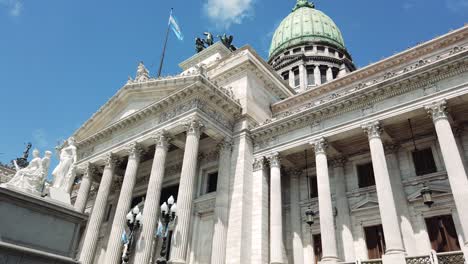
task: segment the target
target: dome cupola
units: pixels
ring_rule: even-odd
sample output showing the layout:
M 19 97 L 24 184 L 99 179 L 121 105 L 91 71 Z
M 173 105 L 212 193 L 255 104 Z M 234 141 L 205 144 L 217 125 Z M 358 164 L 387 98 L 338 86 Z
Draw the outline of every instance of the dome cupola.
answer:
M 289 15 L 280 23 L 273 36 L 269 52 L 269 63 L 282 75 L 284 79 L 289 79 L 289 73 L 285 76 L 285 66 L 291 66 L 298 58 L 302 58 L 302 67 L 310 66 L 308 70 L 312 71 L 311 67 L 318 67 L 315 73 L 311 72 L 309 75 L 315 74 L 315 77 L 319 77 L 317 72 L 320 71 L 319 66 L 324 72 L 321 81 L 315 80 L 311 82 L 303 79 L 303 85 L 291 85 L 297 90 L 297 86 L 303 86 L 298 90 L 307 90 L 309 86 L 316 86 L 337 77 L 339 72 L 342 75 L 355 69 L 351 57 L 347 51 L 344 42 L 341 32 L 333 20 L 321 11 L 316 9 L 314 4 L 306 0 L 297 0 L 296 4 Z M 296 76 L 292 76 L 295 80 L 296 84 L 302 82 Z M 302 68 L 303 76 L 307 75 Z

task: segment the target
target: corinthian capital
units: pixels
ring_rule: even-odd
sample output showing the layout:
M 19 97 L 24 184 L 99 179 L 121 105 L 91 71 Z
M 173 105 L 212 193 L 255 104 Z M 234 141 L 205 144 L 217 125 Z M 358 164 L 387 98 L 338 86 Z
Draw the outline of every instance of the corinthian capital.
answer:
M 105 163 L 105 167 L 108 168 L 113 168 L 117 165 L 119 161 L 118 157 L 117 157 L 113 154 L 109 152 L 109 153 L 106 154 L 104 158 Z
M 225 139 L 223 140 L 217 144 L 217 149 L 218 147 L 219 152 L 226 151 L 231 151 L 232 149 L 232 142 L 229 140 Z
M 136 159 L 134 158 L 140 158 L 141 154 L 143 153 L 143 149 L 140 144 L 139 144 L 135 142 L 131 142 L 126 148 L 126 150 L 130 158 Z
M 171 139 L 166 131 L 162 131 L 153 135 L 152 138 L 154 140 L 156 148 L 162 148 L 166 150 L 168 149 Z
M 327 142 L 324 138 L 320 138 L 313 142 L 315 153 L 316 155 L 321 154 L 326 154 L 326 150 L 328 146 Z
M 432 118 L 433 120 L 433 122 L 444 119 L 448 119 L 447 107 L 447 103 L 446 100 L 442 100 L 440 101 L 434 102 L 430 104 L 425 106 L 425 109 Z
M 269 162 L 271 168 L 275 167 L 279 168 L 280 166 L 280 157 L 279 153 L 274 153 L 274 154 L 270 156 L 267 158 Z
M 331 161 L 331 166 L 334 168 L 340 167 L 344 167 L 347 161 L 347 158 L 342 156 L 336 158 L 332 160 Z
M 263 170 L 265 166 L 265 159 L 264 157 L 260 157 L 260 158 L 255 159 L 253 163 L 253 171 L 256 171 Z
M 197 136 L 198 137 L 200 136 L 202 128 L 204 127 L 203 123 L 198 119 L 197 118 L 193 118 L 184 124 L 186 130 L 188 135 L 192 134 Z
M 370 122 L 366 124 L 362 125 L 362 129 L 367 133 L 369 140 L 375 138 L 380 138 L 381 134 L 382 134 L 383 130 L 381 126 L 379 121 L 373 121 L 375 122 Z
M 79 170 L 82 174 L 83 172 L 83 178 L 92 178 L 93 176 L 96 172 L 96 168 L 92 163 L 88 162 L 82 165 L 83 166 L 78 167 L 78 172 Z

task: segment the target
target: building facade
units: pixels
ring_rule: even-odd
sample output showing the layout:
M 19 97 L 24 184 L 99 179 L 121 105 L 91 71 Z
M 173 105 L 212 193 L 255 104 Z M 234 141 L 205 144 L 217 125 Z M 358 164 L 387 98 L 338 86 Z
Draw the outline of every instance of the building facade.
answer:
M 177 199 L 177 219 L 170 232 L 170 263 L 210 263 L 214 264 L 263 263 L 311 264 L 316 263 L 437 263 L 463 263 L 468 254 L 468 180 L 466 170 L 468 155 L 468 27 L 464 27 L 357 70 L 338 28 L 332 20 L 305 0 L 298 0 L 292 12 L 280 25 L 273 38 L 269 58 L 266 62 L 248 45 L 232 52 L 219 42 L 181 63 L 182 74 L 160 78 L 151 77 L 143 64 L 139 65 L 135 79 L 131 79 L 85 123 L 74 134 L 78 149 L 77 171 L 81 177 L 74 202 L 75 210 L 89 212 L 89 220 L 81 241 L 79 259 L 83 264 L 100 263 L 119 263 L 122 252 L 121 236 L 126 227 L 126 214 L 135 204 L 143 207 L 143 224 L 138 233 L 130 263 L 155 263 L 161 247 L 161 239 L 155 236 L 160 212 L 159 206 L 172 195 Z

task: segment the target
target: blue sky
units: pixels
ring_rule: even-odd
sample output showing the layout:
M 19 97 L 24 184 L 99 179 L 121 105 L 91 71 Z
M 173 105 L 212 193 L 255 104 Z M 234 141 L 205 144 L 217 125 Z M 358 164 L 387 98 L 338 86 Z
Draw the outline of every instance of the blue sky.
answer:
M 134 76 L 138 61 L 144 61 L 152 74 L 156 73 L 170 9 L 172 6 L 185 36 L 184 42 L 178 41 L 172 33 L 170 37 L 163 75 L 179 73 L 178 63 L 194 54 L 193 39 L 207 29 L 217 34 L 225 32 L 235 35 L 234 43 L 238 46 L 249 44 L 266 59 L 271 38 L 275 28 L 294 6 L 295 0 L 123 0 L 41 0 L 0 0 L 0 81 L 2 124 L 0 132 L 0 161 L 7 162 L 20 155 L 28 141 L 41 150 L 53 149 L 57 142 L 68 137 L 120 88 L 126 81 L 129 75 Z M 347 47 L 358 66 L 362 67 L 434 37 L 463 26 L 468 20 L 468 0 L 397 0 L 391 1 L 351 0 L 321 0 L 315 2 L 318 8 L 333 18 L 343 33 Z

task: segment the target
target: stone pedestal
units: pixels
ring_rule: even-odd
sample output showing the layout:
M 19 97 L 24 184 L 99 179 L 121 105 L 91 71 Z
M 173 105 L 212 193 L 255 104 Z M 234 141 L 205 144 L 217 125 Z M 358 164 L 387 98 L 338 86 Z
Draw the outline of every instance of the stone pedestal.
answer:
M 49 193 L 50 199 L 69 205 L 71 205 L 70 194 L 62 190 L 52 187 L 49 188 Z
M 37 263 L 77 263 L 74 259 L 76 256 L 79 240 L 86 224 L 87 216 L 77 212 L 70 206 L 66 206 L 48 199 L 43 198 L 18 191 L 0 188 L 0 213 L 1 217 L 0 234 L 0 263 L 6 259 L 8 263 L 22 264 Z

